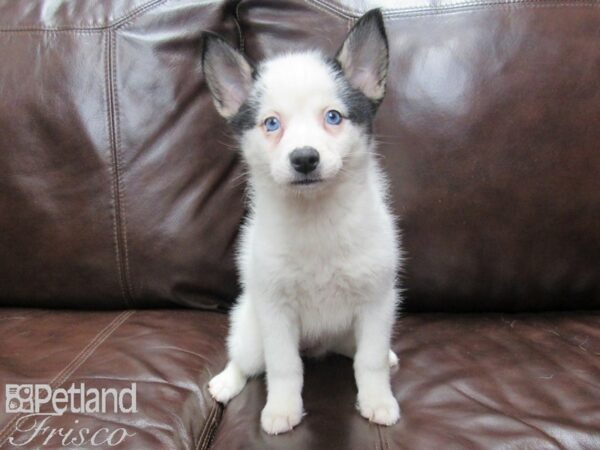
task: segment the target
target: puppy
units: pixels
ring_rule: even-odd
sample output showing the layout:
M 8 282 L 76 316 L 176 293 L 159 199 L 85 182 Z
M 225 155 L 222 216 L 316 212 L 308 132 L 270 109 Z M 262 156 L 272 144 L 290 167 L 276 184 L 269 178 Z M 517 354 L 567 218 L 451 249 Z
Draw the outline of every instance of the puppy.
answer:
M 394 222 L 386 202 L 386 181 L 376 162 L 372 123 L 377 108 L 384 97 L 388 64 L 388 45 L 381 11 L 373 10 L 364 15 L 349 33 L 334 59 L 315 51 L 286 54 L 267 60 L 255 67 L 240 53 L 216 35 L 204 35 L 203 71 L 216 108 L 236 132 L 249 173 L 250 215 L 243 230 L 238 261 L 243 291 L 232 313 L 228 343 L 229 361 L 225 369 L 208 383 L 210 394 L 224 404 L 241 391 L 249 377 L 266 372 L 268 398 L 261 415 L 261 427 L 269 434 L 284 433 L 300 423 L 303 415 L 302 392 L 303 381 L 302 350 L 319 355 L 330 351 L 353 358 L 358 393 L 357 406 L 362 416 L 378 424 L 391 425 L 399 419 L 399 406 L 390 388 L 390 366 L 397 363 L 396 355 L 389 348 L 397 303 L 396 278 L 400 256 Z

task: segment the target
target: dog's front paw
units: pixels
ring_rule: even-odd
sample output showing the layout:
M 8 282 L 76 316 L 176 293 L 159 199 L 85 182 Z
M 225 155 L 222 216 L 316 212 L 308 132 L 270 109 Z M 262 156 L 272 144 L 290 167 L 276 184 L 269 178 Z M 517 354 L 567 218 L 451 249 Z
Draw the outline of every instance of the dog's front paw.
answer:
M 370 421 L 378 424 L 387 426 L 395 424 L 400 419 L 400 409 L 397 401 L 392 394 L 385 394 L 387 395 L 372 396 L 365 398 L 359 399 L 358 406 L 361 415 Z
M 223 371 L 211 379 L 208 386 L 208 389 L 212 397 L 219 402 L 225 404 L 232 398 L 236 396 L 242 390 L 246 383 L 246 378 L 239 371 L 239 370 L 230 363 Z
M 280 399 L 275 401 L 269 401 L 261 412 L 261 424 L 264 431 L 269 434 L 274 435 L 287 432 L 291 430 L 300 423 L 303 415 L 302 400 Z

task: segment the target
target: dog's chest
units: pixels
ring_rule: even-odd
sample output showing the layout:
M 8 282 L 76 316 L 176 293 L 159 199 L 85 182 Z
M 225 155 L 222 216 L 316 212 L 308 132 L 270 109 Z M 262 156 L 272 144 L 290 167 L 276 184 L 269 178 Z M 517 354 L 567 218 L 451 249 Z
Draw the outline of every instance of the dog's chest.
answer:
M 341 314 L 340 309 L 347 310 L 366 301 L 371 301 L 375 291 L 379 290 L 385 276 L 393 271 L 393 260 L 389 254 L 394 245 L 393 241 L 388 243 L 382 240 L 385 236 L 362 236 L 358 233 L 342 233 L 339 229 L 317 233 L 305 233 L 302 240 L 294 241 L 286 240 L 279 243 L 268 262 L 271 268 L 272 280 L 277 286 L 285 300 L 294 304 L 302 312 L 320 315 Z
M 348 328 L 361 305 L 377 300 L 385 291 L 393 288 L 395 278 L 397 254 L 393 224 L 387 212 L 382 208 L 371 207 L 375 202 L 361 202 L 361 208 L 346 208 L 303 217 L 286 216 L 283 210 L 279 215 L 271 214 L 279 220 L 252 221 L 249 227 L 242 268 L 246 283 L 256 295 L 281 307 L 295 311 L 302 324 L 303 335 L 318 336 L 330 332 L 336 333 Z
M 282 286 L 288 289 L 291 296 L 303 303 L 336 303 L 341 301 L 350 302 L 366 290 L 370 283 L 361 267 L 365 267 L 369 255 L 361 255 L 355 251 L 341 251 L 340 246 L 333 243 L 323 243 L 319 248 L 315 248 L 311 251 L 293 251 L 282 255 L 282 266 L 286 269 L 280 280 Z
M 349 328 L 358 306 L 369 298 L 370 284 L 369 279 L 356 268 L 361 265 L 359 255 L 347 255 L 317 251 L 313 254 L 297 260 L 292 254 L 287 260 L 285 276 L 280 279 L 281 286 L 285 293 L 285 299 L 297 313 L 301 325 L 302 333 L 305 337 L 315 337 L 330 333 L 337 333 Z

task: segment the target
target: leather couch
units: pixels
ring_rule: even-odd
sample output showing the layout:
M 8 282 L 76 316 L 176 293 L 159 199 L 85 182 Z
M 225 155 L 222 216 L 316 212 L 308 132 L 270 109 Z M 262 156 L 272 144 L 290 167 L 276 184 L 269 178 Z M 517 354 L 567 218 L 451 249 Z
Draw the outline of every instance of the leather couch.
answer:
M 272 438 L 260 430 L 259 415 L 265 400 L 264 380 L 255 378 L 225 409 L 209 397 L 205 384 L 225 363 L 226 312 L 239 290 L 233 261 L 237 234 L 245 213 L 243 168 L 228 129 L 215 112 L 202 79 L 199 57 L 202 31 L 218 32 L 255 59 L 290 49 L 318 47 L 332 53 L 365 6 L 331 0 L 113 0 L 0 0 L 0 382 L 0 448 L 94 448 L 90 442 L 62 441 L 66 430 L 126 430 L 128 437 L 113 448 L 152 449 L 600 449 L 600 315 L 600 162 L 600 3 L 596 0 L 414 0 L 382 2 L 392 51 L 388 93 L 375 123 L 383 166 L 391 178 L 391 200 L 401 222 L 406 260 L 401 278 L 405 292 L 393 346 L 402 361 L 391 377 L 404 416 L 394 427 L 377 427 L 361 418 L 354 407 L 356 393 L 350 361 L 339 356 L 306 362 L 304 397 L 307 415 L 294 432 Z M 137 383 L 137 413 L 74 413 L 49 416 L 35 437 L 20 413 L 9 412 L 7 384 L 47 384 L 56 389 L 72 384 L 120 389 Z

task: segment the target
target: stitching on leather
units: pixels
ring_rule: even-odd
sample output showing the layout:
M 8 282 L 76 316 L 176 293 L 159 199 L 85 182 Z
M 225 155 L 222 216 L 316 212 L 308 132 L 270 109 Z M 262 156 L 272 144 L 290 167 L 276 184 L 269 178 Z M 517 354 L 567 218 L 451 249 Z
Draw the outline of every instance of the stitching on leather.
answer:
M 381 427 L 377 425 L 375 425 L 376 429 L 377 439 L 378 440 L 376 448 L 380 448 L 381 450 L 385 450 L 385 446 L 384 445 L 382 436 L 381 431 Z
M 525 4 L 533 4 L 546 5 L 553 1 L 545 0 L 508 0 L 476 1 L 471 0 L 432 7 L 428 6 L 418 6 L 383 9 L 384 16 L 414 12 L 426 11 L 436 12 L 471 6 L 478 6 L 482 7 L 500 5 Z M 359 17 L 363 12 L 354 10 L 336 2 L 330 2 L 326 0 L 308 0 L 323 5 L 334 11 L 336 10 L 342 13 L 355 17 Z M 598 5 L 600 2 L 588 0 L 564 2 L 561 3 L 570 5 L 574 4 L 593 4 Z M 558 0 L 556 3 L 560 3 Z
M 64 29 L 55 29 L 33 28 L 21 28 L 17 29 L 6 28 L 0 29 L 0 33 L 16 33 L 46 33 L 50 34 L 55 33 L 68 33 L 85 35 L 86 34 L 98 34 L 103 32 L 107 29 L 86 29 L 82 28 Z
M 241 4 L 242 0 L 238 0 L 238 1 L 235 8 L 234 20 L 238 32 L 238 36 L 239 48 L 241 52 L 244 52 L 245 44 L 244 36 L 242 30 L 241 24 L 239 16 L 239 8 Z
M 384 11 L 385 14 L 392 15 L 405 12 L 418 11 L 430 11 L 451 10 L 455 8 L 459 8 L 471 6 L 479 6 L 483 7 L 488 6 L 522 4 L 537 4 L 541 5 L 543 4 L 562 3 L 559 1 L 543 0 L 489 0 L 487 1 L 465 1 L 456 3 L 452 3 L 445 5 L 441 5 L 433 7 L 418 7 L 394 8 Z M 598 4 L 598 1 L 582 0 L 580 1 L 561 2 L 563 3 L 576 4 L 594 3 Z
M 539 432 L 554 443 L 556 447 L 554 447 L 560 449 L 564 448 L 561 444 L 558 439 L 536 426 L 530 423 L 521 417 L 519 417 L 518 412 L 514 414 L 504 409 L 492 406 L 472 395 L 459 388 L 454 385 L 451 385 L 452 389 L 460 394 L 478 405 L 483 407 L 486 409 L 510 418 L 522 424 Z
M 96 33 L 105 31 L 114 28 L 119 27 L 159 5 L 167 1 L 168 0 L 151 0 L 125 13 L 120 17 L 107 24 L 99 26 L 81 27 L 61 27 L 49 28 L 39 27 L 7 28 L 0 28 L 0 32 L 73 32 L 77 33 L 81 32 Z
M 336 11 L 332 9 L 330 9 L 324 6 L 317 2 L 309 0 L 305 0 L 305 2 L 317 9 L 328 14 L 331 14 L 337 17 L 348 18 L 347 16 L 340 14 L 336 13 Z
M 388 441 L 387 438 L 387 434 L 385 430 L 383 430 L 381 426 L 379 426 L 380 432 L 380 437 L 384 446 L 385 450 L 390 450 L 390 446 Z
M 219 424 L 221 423 L 224 406 L 217 402 L 208 393 L 207 397 L 212 401 L 212 406 L 207 417 L 204 425 L 201 431 L 195 446 L 194 447 L 195 450 L 208 450 L 211 446 L 216 434 Z M 210 368 L 206 368 L 205 371 L 209 380 L 213 378 L 213 375 Z
M 504 9 L 535 9 L 550 8 L 573 7 L 589 7 L 591 8 L 600 7 L 600 2 L 592 1 L 548 3 L 532 3 L 538 0 L 528 0 L 524 1 L 499 2 L 482 4 L 469 4 L 449 9 L 441 10 L 431 10 L 419 11 L 405 13 L 399 12 L 385 16 L 387 21 L 392 21 L 399 20 L 403 18 L 429 16 L 446 14 L 459 12 L 474 11 L 489 9 L 501 10 Z
M 306 2 L 323 11 L 340 17 L 347 18 L 356 18 L 360 16 L 360 12 L 356 11 L 351 11 L 344 8 L 340 5 L 334 5 L 323 1 L 317 0 L 305 0 Z
M 204 442 L 205 436 L 208 432 L 207 429 L 210 428 L 210 423 L 214 414 L 214 406 L 215 408 L 214 401 L 209 395 L 208 397 L 211 401 L 211 407 L 207 415 L 206 419 L 198 437 L 198 438 L 194 447 L 195 450 L 199 450 L 201 448 L 201 444 Z M 209 378 L 210 380 L 210 370 L 206 369 L 205 372 L 208 372 Z
M 347 28 L 349 32 L 357 21 L 357 19 L 352 18 L 348 18 L 347 21 Z
M 195 450 L 199 450 L 204 447 L 205 436 L 208 434 L 208 428 L 210 428 L 212 420 L 212 418 L 214 414 L 215 405 L 213 404 L 210 409 L 206 419 L 205 423 L 199 436 L 195 446 Z
M 110 335 L 135 313 L 135 311 L 124 311 L 118 315 L 89 341 L 87 345 L 48 383 L 53 388 L 60 386 L 79 368 L 80 368 L 95 351 Z M 5 426 L 0 432 L 0 447 L 4 446 L 15 430 L 16 421 L 25 414 L 21 413 L 14 416 Z
M 111 159 L 110 168 L 112 182 L 111 191 L 113 210 L 113 234 L 114 246 L 118 277 L 121 293 L 126 307 L 130 307 L 130 297 L 123 259 L 122 232 L 121 220 L 120 189 L 118 153 L 116 138 L 115 105 L 115 98 L 114 94 L 115 82 L 113 66 L 114 52 L 114 43 L 115 37 L 113 31 L 107 33 L 106 38 L 106 73 L 107 107 L 108 111 L 107 115 L 108 123 L 110 151 L 110 155 Z
M 221 421 L 223 407 L 216 401 L 212 400 L 213 404 L 208 416 L 195 448 L 197 450 L 208 450 L 211 446 L 215 436 L 216 436 L 216 431 Z
M 440 14 L 469 9 L 483 9 L 489 7 L 518 6 L 536 7 L 571 6 L 584 6 L 595 7 L 600 6 L 600 2 L 593 0 L 569 1 L 565 2 L 548 0 L 503 0 L 499 1 L 468 1 L 451 4 L 432 7 L 412 7 L 388 9 L 383 9 L 384 17 L 389 20 L 394 20 L 402 17 Z M 355 19 L 361 16 L 361 12 L 345 8 L 341 5 L 328 2 L 324 0 L 305 0 L 305 2 L 321 10 L 339 17 Z
M 115 34 L 112 40 L 113 49 L 112 47 L 111 70 L 112 81 L 113 111 L 113 120 L 115 149 L 116 179 L 118 188 L 117 193 L 119 197 L 119 208 L 117 212 L 119 219 L 123 257 L 124 271 L 124 284 L 128 306 L 132 306 L 134 302 L 133 286 L 131 282 L 128 244 L 127 233 L 127 225 L 126 202 L 123 184 L 121 177 L 123 163 L 122 159 L 120 115 L 117 82 L 116 83 L 117 74 L 116 60 L 117 48 L 117 40 Z
M 211 447 L 217 432 L 218 426 L 221 422 L 224 409 L 222 404 L 215 402 L 215 409 L 214 426 L 211 427 L 210 432 L 206 440 L 206 444 L 205 449 L 207 450 Z
M 132 22 L 134 19 L 139 17 L 149 11 L 167 2 L 169 0 L 154 0 L 141 6 L 134 14 L 130 14 L 129 16 L 125 15 L 120 19 L 113 22 L 112 24 L 112 28 L 121 28 L 126 25 Z
M 109 150 L 111 161 L 109 165 L 111 180 L 112 218 L 112 223 L 113 245 L 115 257 L 118 281 L 122 297 L 124 299 L 126 306 L 128 306 L 127 297 L 121 273 L 122 268 L 120 255 L 117 217 L 115 203 L 116 203 L 115 194 L 117 190 L 116 183 L 115 166 L 113 162 L 114 158 L 114 132 L 112 114 L 113 116 L 112 99 L 112 79 L 110 73 L 110 64 L 112 48 L 112 42 L 113 37 L 112 33 L 106 33 L 105 56 L 105 78 L 107 129 L 109 140 Z

